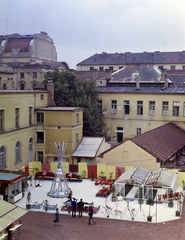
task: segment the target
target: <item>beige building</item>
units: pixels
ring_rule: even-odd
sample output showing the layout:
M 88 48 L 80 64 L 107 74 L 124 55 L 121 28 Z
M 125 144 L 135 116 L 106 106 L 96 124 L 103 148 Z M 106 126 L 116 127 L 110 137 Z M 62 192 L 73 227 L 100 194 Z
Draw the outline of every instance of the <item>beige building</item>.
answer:
M 64 71 L 69 69 L 68 63 L 64 62 L 57 62 L 57 53 L 54 44 L 53 40 L 45 32 L 41 32 L 38 34 L 30 35 L 26 35 L 14 34 L 10 35 L 0 36 L 0 62 L 4 69 L 9 67 L 13 73 L 12 77 L 7 76 L 2 72 L 0 67 L 0 89 L 13 90 L 33 90 L 34 86 L 38 85 L 43 82 L 45 73 L 49 71 L 53 71 L 57 67 L 60 71 Z
M 32 161 L 40 161 L 44 163 L 54 161 L 57 156 L 54 146 L 54 142 L 67 142 L 67 145 L 64 157 L 68 161 L 71 154 L 80 139 L 81 139 L 83 130 L 83 109 L 79 108 L 62 108 L 54 107 L 53 96 L 53 85 L 51 84 L 47 86 L 50 93 L 46 91 L 11 91 L 7 90 L 5 91 L 1 90 L 0 93 L 0 169 L 20 170 L 22 166 L 27 166 Z
M 184 84 L 185 80 L 185 75 L 166 75 L 166 73 L 154 67 L 143 66 L 139 67 L 126 67 L 114 73 L 110 81 L 104 81 L 97 80 L 98 84 L 99 99 L 99 106 L 103 110 L 105 126 L 103 128 L 104 135 L 112 142 L 120 142 L 125 139 L 134 137 L 165 124 L 169 122 L 173 122 L 185 130 L 184 118 L 185 120 L 185 102 L 184 98 L 185 92 Z
M 185 70 L 185 51 L 177 52 L 164 52 L 157 51 L 153 52 L 133 53 L 130 52 L 120 53 L 110 53 L 104 52 L 100 54 L 95 54 L 77 64 L 77 66 L 76 70 L 79 71 L 85 72 L 89 71 L 93 72 L 94 71 L 98 71 L 100 75 L 107 70 L 114 71 L 116 71 L 126 66 L 154 66 L 157 68 L 162 69 L 166 69 L 173 72 L 175 70 L 181 70 L 179 71 Z
M 164 125 L 149 131 L 145 133 L 130 139 L 127 139 L 114 147 L 100 154 L 100 163 L 106 163 L 107 165 L 119 167 L 131 166 L 136 167 L 141 167 L 151 171 L 161 169 L 159 168 L 178 169 L 184 169 L 185 165 L 185 131 L 176 125 L 172 123 L 168 123 Z

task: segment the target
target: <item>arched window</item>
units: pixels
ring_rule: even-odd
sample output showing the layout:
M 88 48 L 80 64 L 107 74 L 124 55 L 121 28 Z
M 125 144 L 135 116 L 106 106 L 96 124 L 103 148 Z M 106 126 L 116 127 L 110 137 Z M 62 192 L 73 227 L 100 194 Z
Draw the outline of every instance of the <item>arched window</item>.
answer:
M 21 161 L 21 146 L 20 142 L 18 142 L 16 143 L 15 154 L 15 162 L 17 163 Z
M 6 90 L 7 88 L 6 84 L 4 82 L 3 86 L 3 90 Z
M 6 157 L 5 148 L 3 145 L 0 149 L 0 169 L 2 169 L 6 167 Z
M 25 88 L 23 82 L 20 87 L 20 90 L 24 90 Z
M 29 143 L 29 162 L 32 162 L 33 158 L 32 160 L 33 147 L 32 149 L 33 145 L 32 142 L 33 144 L 33 138 L 30 138 Z

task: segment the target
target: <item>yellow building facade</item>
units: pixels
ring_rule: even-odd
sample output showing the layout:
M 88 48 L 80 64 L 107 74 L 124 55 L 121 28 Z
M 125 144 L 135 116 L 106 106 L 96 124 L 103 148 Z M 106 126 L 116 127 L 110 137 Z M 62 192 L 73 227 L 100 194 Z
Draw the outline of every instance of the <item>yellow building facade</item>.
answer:
M 48 106 L 48 91 L 7 91 L 0 91 L 0 169 L 20 170 L 24 166 L 28 166 L 31 161 L 40 161 L 43 163 L 53 161 L 56 159 L 57 155 L 54 146 L 54 142 L 67 142 L 67 147 L 64 156 L 68 160 L 71 153 L 82 136 L 83 122 L 83 110 L 80 108 L 58 108 Z

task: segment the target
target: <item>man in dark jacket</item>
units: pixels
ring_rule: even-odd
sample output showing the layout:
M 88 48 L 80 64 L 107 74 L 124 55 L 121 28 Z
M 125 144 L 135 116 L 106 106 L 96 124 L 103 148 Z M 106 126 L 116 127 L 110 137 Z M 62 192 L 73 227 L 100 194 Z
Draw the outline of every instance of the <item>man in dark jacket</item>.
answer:
M 93 217 L 93 209 L 91 205 L 89 208 L 89 224 L 88 222 L 89 226 L 91 223 L 91 219 L 95 225 L 95 223 L 96 223 L 93 218 L 92 215 Z
M 80 201 L 78 204 L 79 213 L 79 217 L 82 217 L 82 215 L 84 204 L 81 198 Z
M 71 201 L 72 209 L 72 217 L 76 217 L 76 211 L 77 203 L 75 198 L 74 197 L 72 203 Z

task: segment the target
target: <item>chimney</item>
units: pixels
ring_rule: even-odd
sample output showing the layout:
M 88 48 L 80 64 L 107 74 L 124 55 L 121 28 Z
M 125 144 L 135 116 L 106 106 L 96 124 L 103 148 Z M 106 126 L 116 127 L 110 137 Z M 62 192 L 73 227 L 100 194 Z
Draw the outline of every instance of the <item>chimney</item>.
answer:
M 98 77 L 98 72 L 95 68 L 93 71 L 93 80 L 96 80 Z
M 164 81 L 164 87 L 167 88 L 168 86 L 168 79 L 167 70 L 165 69 L 166 70 L 161 70 L 161 81 Z
M 48 95 L 48 107 L 52 107 L 56 106 L 55 102 L 54 101 L 54 87 L 53 80 L 52 79 L 48 79 L 47 90 L 49 92 Z
M 136 81 L 136 90 L 139 90 L 140 88 L 140 87 L 139 74 L 138 76 L 137 74 Z

